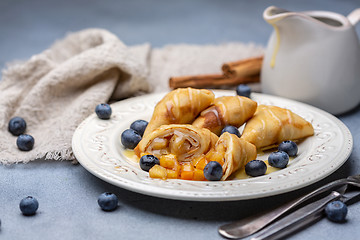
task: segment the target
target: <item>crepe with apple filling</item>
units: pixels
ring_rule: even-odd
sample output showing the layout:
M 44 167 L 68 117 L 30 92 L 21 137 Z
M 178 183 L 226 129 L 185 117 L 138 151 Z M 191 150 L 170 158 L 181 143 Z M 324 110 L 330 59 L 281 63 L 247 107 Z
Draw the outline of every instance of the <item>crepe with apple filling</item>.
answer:
M 256 147 L 252 144 L 236 136 L 236 135 L 225 132 L 220 137 L 215 145 L 214 149 L 211 150 L 207 153 L 206 158 L 209 161 L 217 161 L 222 164 L 223 170 L 223 175 L 221 180 L 225 180 L 233 173 L 239 169 L 243 167 L 250 161 L 256 159 L 257 155 Z
M 226 125 L 230 125 L 234 126 L 238 128 L 239 127 L 252 117 L 255 112 L 257 107 L 257 103 L 249 98 L 238 96 L 224 96 L 215 99 L 214 104 L 200 113 L 200 116 L 191 124 L 200 128 L 206 128 L 218 135 L 220 135 L 221 131 Z
M 215 144 L 218 138 L 215 134 L 206 129 L 200 129 L 188 124 L 172 124 L 170 125 L 163 125 L 145 136 L 140 142 L 134 150 L 135 150 L 136 155 L 140 157 L 142 153 L 145 154 L 152 154 L 159 158 L 163 155 L 174 154 L 179 162 L 187 162 L 202 155 L 207 153 Z
M 213 92 L 209 90 L 203 89 L 184 88 L 180 88 L 170 92 L 159 102 L 156 105 L 151 119 L 144 133 L 144 137 L 150 133 L 154 130 L 162 125 L 175 124 L 187 124 L 192 123 L 199 113 L 205 109 L 213 103 L 215 97 Z
M 258 148 L 260 148 L 280 143 L 286 140 L 296 140 L 311 136 L 315 133 L 311 123 L 307 121 L 298 115 L 287 109 L 282 108 L 275 106 L 259 105 L 257 110 L 253 117 L 247 122 L 243 131 L 241 138 L 249 142 L 254 144 Z

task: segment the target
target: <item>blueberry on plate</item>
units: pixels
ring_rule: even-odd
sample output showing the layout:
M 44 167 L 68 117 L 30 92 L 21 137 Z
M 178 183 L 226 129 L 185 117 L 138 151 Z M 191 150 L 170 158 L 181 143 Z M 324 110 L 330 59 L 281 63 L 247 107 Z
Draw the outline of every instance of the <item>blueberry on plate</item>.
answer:
M 19 136 L 19 135 L 24 133 L 26 129 L 26 123 L 24 119 L 20 117 L 14 117 L 9 121 L 8 126 L 8 131 L 14 135 L 15 136 Z
M 289 156 L 286 152 L 282 151 L 275 151 L 277 152 L 273 152 L 269 155 L 268 160 L 269 165 L 278 168 L 285 168 L 287 165 L 289 161 Z
M 121 141 L 125 148 L 132 149 L 134 149 L 141 140 L 142 138 L 139 133 L 132 129 L 126 129 L 121 135 Z
M 118 199 L 116 195 L 112 193 L 108 192 L 107 192 L 100 194 L 100 196 L 98 198 L 98 204 L 101 208 L 102 210 L 107 211 L 112 211 L 116 209 L 118 205 Z
M 18 148 L 23 151 L 28 151 L 32 150 L 32 149 L 34 145 L 34 138 L 30 135 L 26 134 L 22 134 L 18 136 L 16 143 Z
M 223 169 L 220 163 L 216 161 L 210 161 L 205 167 L 203 171 L 205 178 L 210 181 L 218 181 L 222 178 L 223 174 Z
M 250 98 L 251 90 L 251 88 L 247 85 L 245 84 L 241 84 L 236 87 L 236 91 L 237 95 L 246 97 Z
M 343 222 L 345 221 L 348 210 L 346 205 L 342 202 L 337 200 L 338 201 L 333 201 L 327 204 L 325 208 L 325 213 L 328 219 L 334 222 Z
M 137 120 L 133 122 L 130 126 L 130 128 L 134 130 L 139 133 L 140 136 L 143 136 L 145 130 L 148 124 L 148 122 L 144 120 Z
M 159 159 L 156 156 L 152 155 L 145 155 L 141 157 L 139 162 L 140 166 L 141 169 L 145 171 L 149 172 L 149 171 L 153 166 L 157 164 L 159 165 L 160 163 Z
M 34 215 L 36 212 L 39 206 L 37 199 L 31 196 L 28 196 L 24 198 L 20 201 L 19 207 L 21 211 L 24 215 Z
M 287 153 L 290 157 L 293 157 L 297 155 L 298 149 L 297 144 L 295 142 L 288 140 L 286 141 L 284 141 L 279 144 L 278 149 L 279 151 L 283 151 Z
M 97 105 L 95 109 L 95 112 L 100 119 L 102 119 L 107 120 L 105 119 L 110 119 L 111 113 L 112 115 L 112 110 L 109 104 L 104 103 L 100 103 L 102 104 Z
M 254 177 L 261 176 L 265 174 L 267 170 L 267 166 L 265 162 L 261 160 L 253 160 L 249 162 L 245 165 L 245 171 L 247 175 Z
M 221 133 L 222 135 L 224 132 L 228 132 L 232 134 L 234 134 L 239 137 L 241 136 L 239 131 L 238 128 L 235 127 L 230 125 L 225 126 L 222 130 Z

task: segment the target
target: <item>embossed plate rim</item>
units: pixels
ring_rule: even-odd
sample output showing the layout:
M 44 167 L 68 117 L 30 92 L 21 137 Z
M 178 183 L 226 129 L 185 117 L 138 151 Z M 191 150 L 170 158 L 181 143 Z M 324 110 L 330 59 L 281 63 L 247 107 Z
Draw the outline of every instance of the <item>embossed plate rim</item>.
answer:
M 166 180 L 152 179 L 134 163 L 125 158 L 121 152 L 122 148 L 119 138 L 122 131 L 129 127 L 131 122 L 145 115 L 151 116 L 154 105 L 166 93 L 154 93 L 117 102 L 112 104 L 113 114 L 110 120 L 99 120 L 95 114 L 91 115 L 80 124 L 74 133 L 72 143 L 72 147 L 75 155 L 80 164 L 91 173 L 103 180 L 117 186 L 136 192 L 152 196 L 180 200 L 203 201 L 226 201 L 241 200 L 271 196 L 287 192 L 307 186 L 324 178 L 334 172 L 347 160 L 351 153 L 353 144 L 352 136 L 349 130 L 339 119 L 324 111 L 315 107 L 289 99 L 257 93 L 252 93 L 252 98 L 262 104 L 271 104 L 289 108 L 313 123 L 315 130 L 315 136 L 308 138 L 303 145 L 307 148 L 287 168 L 264 176 L 253 178 L 220 182 L 204 182 L 177 180 L 172 179 Z M 234 95 L 234 91 L 224 90 L 213 90 L 216 96 L 229 95 Z M 332 131 L 325 131 L 326 127 Z M 320 128 L 325 126 L 325 130 Z

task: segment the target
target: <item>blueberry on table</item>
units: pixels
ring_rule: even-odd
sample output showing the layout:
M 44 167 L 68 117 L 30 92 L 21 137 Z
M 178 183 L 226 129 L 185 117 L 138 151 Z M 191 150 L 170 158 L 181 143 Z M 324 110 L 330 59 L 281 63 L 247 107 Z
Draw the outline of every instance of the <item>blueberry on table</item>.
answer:
M 34 138 L 30 135 L 26 134 L 22 134 L 18 136 L 16 143 L 18 148 L 23 151 L 28 151 L 32 150 L 32 149 L 34 145 Z
M 9 121 L 8 126 L 8 131 L 14 135 L 15 136 L 19 136 L 19 135 L 24 133 L 26 129 L 26 123 L 24 119 L 20 117 L 14 117 Z
M 145 171 L 149 172 L 149 171 L 153 166 L 157 164 L 159 165 L 160 163 L 159 159 L 156 156 L 152 155 L 145 155 L 141 157 L 139 162 L 140 166 L 141 169 Z
M 116 209 L 118 205 L 118 199 L 116 195 L 112 193 L 108 192 L 107 192 L 100 194 L 100 196 L 98 198 L 98 204 L 101 208 L 102 210 L 107 211 L 112 211 Z
M 265 174 L 267 170 L 267 166 L 265 162 L 261 160 L 253 160 L 249 162 L 245 165 L 245 171 L 247 175 L 254 177 L 261 176 Z
M 273 152 L 269 155 L 268 160 L 269 165 L 278 168 L 285 168 L 287 165 L 289 161 L 289 156 L 286 152 L 282 151 L 275 151 L 277 152 Z
M 39 206 L 37 199 L 31 196 L 26 196 L 28 197 L 23 198 L 20 202 L 19 206 L 21 211 L 24 215 L 34 215 L 36 212 Z
M 234 134 L 239 137 L 241 136 L 239 131 L 238 128 L 235 127 L 230 125 L 225 126 L 222 130 L 221 133 L 222 135 L 224 132 L 228 132 L 232 134 Z
M 95 109 L 95 112 L 100 119 L 102 119 L 107 120 L 105 119 L 110 119 L 111 113 L 112 115 L 112 110 L 109 104 L 104 103 L 100 103 L 102 104 L 97 105 Z
M 279 151 L 283 151 L 287 153 L 290 157 L 293 157 L 297 155 L 298 149 L 297 144 L 295 142 L 288 140 L 287 141 L 283 141 L 283 142 L 279 144 L 278 149 Z
M 148 124 L 148 122 L 144 120 L 137 120 L 133 122 L 130 126 L 130 128 L 134 130 L 139 133 L 140 136 L 143 136 L 145 130 Z
M 343 222 L 345 221 L 348 210 L 346 205 L 342 202 L 337 200 L 338 201 L 334 201 L 327 204 L 325 208 L 325 213 L 328 219 L 334 222 Z
M 245 84 L 241 84 L 236 87 L 236 91 L 237 95 L 246 97 L 250 98 L 251 90 L 251 88 L 247 85 Z
M 121 141 L 124 147 L 130 149 L 134 149 L 141 140 L 142 138 L 139 133 L 132 129 L 126 129 L 121 135 Z
M 205 167 L 203 171 L 205 178 L 210 181 L 218 181 L 222 178 L 223 174 L 223 169 L 220 163 L 216 161 L 210 161 Z

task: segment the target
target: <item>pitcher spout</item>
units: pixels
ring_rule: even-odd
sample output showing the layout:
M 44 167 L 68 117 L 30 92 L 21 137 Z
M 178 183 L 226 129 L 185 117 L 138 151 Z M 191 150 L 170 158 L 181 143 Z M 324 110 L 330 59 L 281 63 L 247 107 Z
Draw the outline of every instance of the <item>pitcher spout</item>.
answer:
M 274 6 L 270 6 L 264 10 L 263 15 L 264 20 L 273 26 L 279 24 L 281 20 L 289 17 L 293 17 L 299 19 L 303 22 L 320 26 L 329 30 L 335 30 L 345 29 L 351 27 L 357 23 L 360 19 L 360 9 L 354 10 L 348 17 L 348 18 L 342 15 L 336 13 L 323 11 L 294 12 L 290 11 Z
M 263 15 L 264 20 L 268 22 L 269 24 L 274 25 L 274 24 L 282 19 L 291 15 L 291 12 L 287 10 L 274 6 L 270 6 L 264 10 Z

